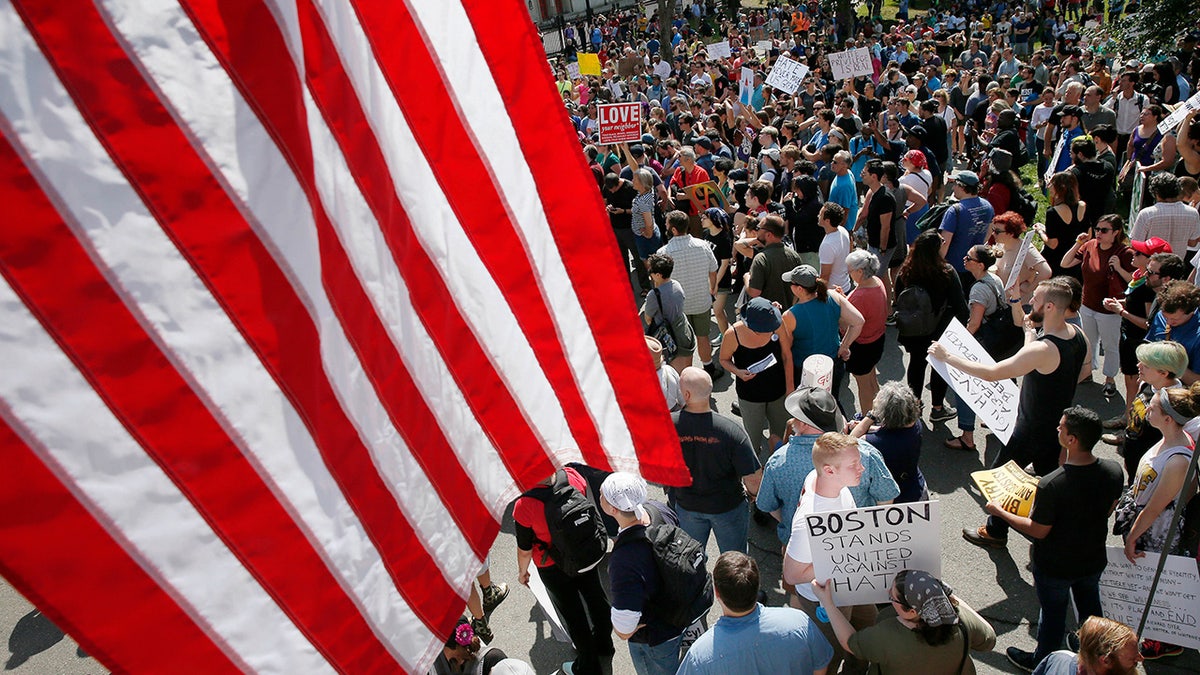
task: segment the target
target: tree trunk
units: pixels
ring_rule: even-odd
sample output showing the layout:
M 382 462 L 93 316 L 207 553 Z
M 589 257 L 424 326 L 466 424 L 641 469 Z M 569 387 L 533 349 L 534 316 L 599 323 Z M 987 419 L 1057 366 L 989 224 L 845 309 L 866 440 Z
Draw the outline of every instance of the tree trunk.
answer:
M 660 53 L 662 57 L 669 65 L 673 65 L 673 46 L 671 40 L 671 25 L 673 17 L 668 5 L 673 3 L 668 0 L 658 0 L 658 15 L 660 35 Z
M 838 29 L 837 35 L 840 45 L 832 51 L 840 51 L 841 47 L 845 40 L 853 35 L 855 15 L 852 0 L 836 0 Z

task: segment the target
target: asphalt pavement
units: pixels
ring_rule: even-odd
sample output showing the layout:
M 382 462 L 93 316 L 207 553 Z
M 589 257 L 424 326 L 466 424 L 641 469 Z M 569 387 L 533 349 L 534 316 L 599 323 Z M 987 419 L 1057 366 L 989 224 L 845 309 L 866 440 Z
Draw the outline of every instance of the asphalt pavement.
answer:
M 941 501 L 942 578 L 992 624 L 998 636 L 994 651 L 973 654 L 979 674 L 1020 672 L 1005 659 L 1004 650 L 1008 645 L 1033 650 L 1038 610 L 1030 573 L 1028 542 L 1014 531 L 1005 550 L 982 550 L 962 540 L 960 530 L 983 523 L 982 499 L 968 474 L 986 467 L 999 449 L 999 442 L 983 429 L 975 434 L 981 450 L 973 453 L 943 449 L 942 442 L 958 431 L 953 420 L 934 425 L 926 434 L 920 463 L 932 497 Z M 508 583 L 512 593 L 490 616 L 496 645 L 510 655 L 528 660 L 539 674 L 551 673 L 574 656 L 571 647 L 555 639 L 530 590 L 516 583 L 515 543 L 511 518 L 507 516 L 491 554 L 493 581 Z M 77 646 L 6 583 L 0 586 L 0 630 L 9 636 L 4 669 L 19 674 L 66 674 L 107 672 L 101 665 L 78 650 Z M 769 605 L 784 605 L 780 583 L 782 558 L 774 527 L 750 523 L 750 552 L 758 560 Z M 1200 654 L 1190 649 L 1184 655 L 1145 664 L 1150 674 L 1200 673 Z M 1099 383 L 1081 384 L 1075 400 L 1098 411 L 1104 419 L 1120 413 L 1122 400 L 1104 401 Z M 895 340 L 895 329 L 889 329 L 888 345 L 881 366 L 881 381 L 902 379 L 905 357 Z M 725 375 L 717 380 L 714 395 L 717 412 L 728 415 L 735 397 L 731 378 Z M 634 674 L 626 646 L 619 639 L 609 672 L 619 675 Z M 855 409 L 852 382 L 841 398 L 847 410 Z M 1101 444 L 1098 455 L 1120 461 L 1113 447 Z M 714 540 L 708 546 L 710 560 L 719 555 Z M 709 622 L 715 621 L 720 610 L 714 605 Z M 921 393 L 929 410 L 929 391 Z M 737 666 L 731 663 L 728 673 L 737 675 Z

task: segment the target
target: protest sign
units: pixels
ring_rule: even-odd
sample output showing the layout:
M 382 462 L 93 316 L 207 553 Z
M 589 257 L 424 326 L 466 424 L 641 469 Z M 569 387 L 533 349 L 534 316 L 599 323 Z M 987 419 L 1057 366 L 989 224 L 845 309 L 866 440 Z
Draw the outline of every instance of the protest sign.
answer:
M 722 59 L 731 57 L 732 54 L 730 44 L 728 40 L 714 43 L 707 45 L 705 49 L 710 59 Z
M 1195 559 L 1174 555 L 1168 556 L 1141 636 L 1190 648 L 1200 648 L 1200 577 Z M 1105 617 L 1120 621 L 1136 629 L 1140 622 L 1159 559 L 1160 553 L 1147 553 L 1134 564 L 1127 560 L 1121 547 L 1109 546 L 1107 550 L 1108 564 L 1101 577 L 1100 588 L 1102 606 Z
M 624 142 L 636 142 L 641 140 L 641 103 L 635 103 L 600 104 L 597 109 L 598 114 L 599 140 L 600 144 L 612 144 Z
M 1200 92 L 1197 92 L 1185 102 L 1177 107 L 1171 114 L 1161 121 L 1158 127 L 1159 132 L 1164 135 L 1169 133 L 1175 129 L 1192 110 L 1200 110 Z
M 1019 247 L 1016 256 L 1010 269 L 1009 277 L 1003 290 L 1007 290 L 1017 284 L 1029 249 L 1033 246 L 1032 239 L 1035 233 L 1033 229 L 1028 230 Z
M 837 81 L 862 75 L 872 75 L 874 71 L 869 50 L 864 47 L 846 50 L 842 52 L 834 53 L 828 55 L 833 80 Z
M 566 70 L 568 75 L 571 80 L 577 79 L 581 77 L 579 62 L 572 62 L 567 64 Z
M 1054 174 L 1057 172 L 1055 167 L 1057 166 L 1064 152 L 1068 152 L 1066 145 L 1067 145 L 1065 137 L 1060 137 L 1057 142 L 1046 170 L 1043 175 L 1044 182 L 1049 185 Z
M 803 80 L 809 72 L 808 66 L 781 54 L 765 83 L 788 94 L 794 94 L 799 88 Z
M 631 77 L 639 67 L 644 64 L 641 58 L 636 56 L 623 58 L 618 63 L 618 73 L 621 77 L 626 78 Z
M 741 70 L 741 75 L 739 79 L 739 102 L 744 106 L 750 106 L 754 87 L 754 72 L 752 69 L 743 67 Z
M 707 182 L 686 186 L 684 190 L 688 199 L 695 209 L 696 214 L 708 208 L 715 207 L 726 210 L 728 203 L 726 197 L 714 181 Z
M 1023 517 L 1029 516 L 1039 481 L 1038 477 L 1028 475 L 1015 461 L 1011 460 L 997 469 L 972 472 L 970 475 L 987 501 L 998 500 L 1005 511 Z
M 888 590 L 896 573 L 905 569 L 920 569 L 936 576 L 941 575 L 940 508 L 938 501 L 928 501 L 807 514 L 804 518 L 810 536 L 815 578 L 832 584 L 833 598 L 837 606 L 889 602 Z
M 772 40 L 760 40 L 755 43 L 755 49 L 763 55 L 767 55 L 774 46 Z
M 1016 385 L 1008 378 L 995 382 L 988 382 L 966 374 L 938 359 L 930 357 L 929 362 L 950 385 L 961 400 L 966 402 L 987 425 L 989 430 L 1004 443 L 1008 443 L 1015 425 L 1019 391 Z M 988 365 L 995 363 L 975 338 L 966 329 L 955 317 L 938 340 L 950 353 L 965 359 Z
M 589 53 L 580 53 L 577 55 L 579 71 L 582 75 L 588 75 L 601 76 L 601 67 L 598 55 Z

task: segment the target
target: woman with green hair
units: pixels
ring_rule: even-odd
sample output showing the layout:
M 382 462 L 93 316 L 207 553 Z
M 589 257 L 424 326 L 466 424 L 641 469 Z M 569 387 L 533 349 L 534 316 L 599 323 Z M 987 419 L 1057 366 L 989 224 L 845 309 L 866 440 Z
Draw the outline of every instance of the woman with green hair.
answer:
M 1128 422 L 1126 427 L 1123 451 L 1127 482 L 1132 481 L 1142 455 L 1162 439 L 1162 433 L 1147 422 L 1147 411 L 1151 399 L 1157 390 L 1183 387 L 1180 377 L 1187 369 L 1189 361 L 1186 349 L 1179 343 L 1172 341 L 1143 343 L 1136 348 L 1138 375 L 1142 384 L 1128 409 Z M 1118 446 L 1122 441 L 1114 434 L 1106 434 L 1101 438 L 1104 442 Z

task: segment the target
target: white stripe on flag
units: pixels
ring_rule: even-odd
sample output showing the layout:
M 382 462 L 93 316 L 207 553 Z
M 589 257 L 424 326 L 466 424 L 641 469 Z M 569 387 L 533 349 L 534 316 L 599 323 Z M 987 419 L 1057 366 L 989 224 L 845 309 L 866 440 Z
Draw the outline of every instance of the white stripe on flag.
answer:
M 119 422 L 8 285 L 0 279 L 0 353 L 6 363 L 21 363 L 0 379 L 0 397 L 8 409 L 14 428 L 27 430 L 27 441 L 75 492 L 143 568 L 162 585 L 201 626 L 206 625 L 233 658 L 264 672 L 329 673 L 335 672 L 214 533 L 190 503 Z M 0 24 L 12 20 L 11 6 L 0 0 Z

